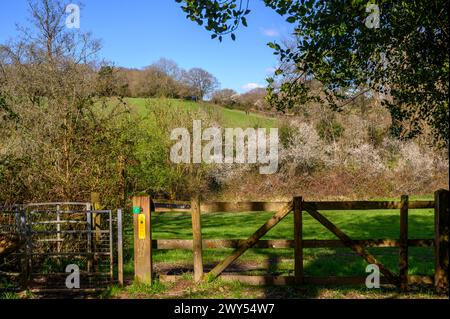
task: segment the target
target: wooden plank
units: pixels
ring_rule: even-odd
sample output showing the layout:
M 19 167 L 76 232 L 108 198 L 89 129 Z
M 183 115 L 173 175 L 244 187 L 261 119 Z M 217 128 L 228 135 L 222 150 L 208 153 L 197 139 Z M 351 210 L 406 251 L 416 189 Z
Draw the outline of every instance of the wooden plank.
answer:
M 155 212 L 191 212 L 191 202 L 183 201 L 171 200 L 173 201 L 165 200 L 155 200 L 153 201 L 155 209 Z
M 126 180 L 127 182 L 126 174 L 127 160 L 127 156 L 121 153 L 118 157 L 118 186 L 119 184 L 118 199 L 119 207 L 125 207 L 126 203 Z
M 318 212 L 310 209 L 306 211 L 310 214 L 310 215 L 324 226 L 341 240 L 345 245 L 349 247 L 368 262 L 370 264 L 375 264 L 379 267 L 380 271 L 391 283 L 396 284 L 398 283 L 398 278 L 388 269 L 382 264 L 371 254 L 361 245 L 355 242 L 325 217 Z
M 160 205 L 183 205 L 190 206 L 191 202 L 191 201 L 176 200 L 158 199 L 153 199 L 153 204 L 154 202 L 155 206 Z
M 408 246 L 413 247 L 434 247 L 435 243 L 434 240 L 428 239 L 408 239 Z
M 400 247 L 400 241 L 396 239 L 369 239 L 365 240 L 353 240 L 358 244 L 362 245 L 366 247 L 381 248 L 396 247 Z M 304 240 L 304 248 L 333 248 L 344 247 L 346 246 L 342 241 L 338 240 Z M 434 239 L 408 239 L 408 246 L 413 247 L 434 247 Z
M 134 233 L 134 260 L 135 280 L 142 283 L 148 284 L 152 283 L 152 270 L 151 231 L 151 222 L 150 205 L 151 201 L 149 196 L 140 196 L 138 197 L 133 197 L 133 207 L 139 207 L 142 211 L 138 214 L 133 213 Z M 144 230 L 145 238 L 141 239 L 139 237 L 139 215 L 143 215 L 145 219 L 144 222 Z
M 303 202 L 303 206 L 304 210 L 338 210 L 366 210 L 389 209 L 400 209 L 402 204 L 399 202 L 391 201 L 393 202 L 385 201 L 319 201 L 317 202 Z M 410 209 L 430 209 L 434 208 L 434 201 L 412 201 L 408 203 Z
M 197 196 L 191 200 L 192 220 L 193 244 L 193 252 L 194 274 L 194 281 L 197 282 L 201 281 L 203 277 L 203 270 L 202 247 L 202 241 L 201 224 L 201 220 L 200 201 L 199 196 Z
M 259 286 L 272 285 L 278 286 L 293 285 L 295 284 L 295 276 L 282 276 L 260 275 L 249 275 L 227 274 L 220 275 L 220 279 L 224 281 L 233 282 L 237 281 L 249 285 L 255 285 Z M 306 276 L 303 278 L 304 284 L 319 285 L 365 285 L 366 277 L 355 277 L 345 276 L 339 277 L 335 276 L 325 277 L 312 277 Z M 161 282 L 176 282 L 183 279 L 181 275 L 160 275 Z M 380 283 L 384 285 L 389 284 L 389 281 L 382 277 L 380 279 Z
M 152 246 L 154 249 L 167 250 L 175 249 L 192 250 L 193 244 L 193 240 L 173 239 L 152 240 Z M 244 240 L 240 239 L 206 239 L 202 240 L 202 249 L 229 248 L 238 248 Z M 295 248 L 295 240 L 288 240 L 276 239 L 274 240 L 260 240 L 251 248 L 261 248 L 284 249 Z M 341 240 L 302 240 L 303 248 L 336 248 L 347 247 Z M 377 247 L 381 248 L 396 247 L 400 247 L 400 243 L 399 240 L 393 239 L 373 239 L 371 240 L 353 240 L 358 244 L 368 247 Z M 413 247 L 434 247 L 434 239 L 408 239 L 408 246 Z
M 439 190 L 435 192 L 435 201 L 436 205 L 435 210 L 435 279 L 435 286 L 437 291 L 448 294 L 449 292 L 448 272 L 449 258 L 449 190 Z
M 98 231 L 101 231 L 101 222 L 102 214 L 99 214 L 93 211 L 92 216 L 92 224 L 91 226 L 94 231 L 94 236 L 92 242 L 93 250 L 94 252 L 98 250 L 98 242 L 101 241 L 101 233 Z M 91 209 L 95 211 L 103 209 L 102 208 L 100 200 L 100 194 L 97 192 L 92 192 L 91 195 L 91 202 L 92 204 Z M 95 254 L 93 257 L 92 263 L 94 267 L 95 270 L 98 271 L 98 266 L 99 261 L 97 256 Z
M 91 192 L 91 197 L 92 209 L 95 211 L 99 211 L 103 208 L 100 201 L 100 194 L 95 192 L 93 192 L 92 194 Z M 103 214 L 96 213 L 94 212 L 92 217 L 93 221 L 94 230 L 96 231 L 101 230 L 101 215 Z M 95 233 L 95 240 L 98 241 L 101 239 L 101 234 L 97 233 Z M 95 246 L 95 241 L 94 244 Z
M 274 212 L 278 211 L 287 205 L 287 202 L 209 202 L 201 204 L 201 209 L 202 213 L 217 212 L 256 212 L 254 211 L 260 212 L 265 211 Z
M 252 285 L 291 285 L 295 283 L 295 277 L 291 276 L 277 276 L 249 275 L 221 274 L 219 279 L 226 281 L 238 281 L 245 284 Z M 178 275 L 160 275 L 160 280 L 163 282 L 176 282 L 182 278 Z
M 226 258 L 212 269 L 208 274 L 209 278 L 215 278 L 222 273 L 225 269 L 248 249 L 251 247 L 262 237 L 271 229 L 281 221 L 285 217 L 289 214 L 293 207 L 293 203 L 289 202 L 281 209 L 276 213 L 262 226 L 251 236 L 240 245 L 231 255 Z
M 434 277 L 432 276 L 427 276 L 411 275 L 413 276 L 408 276 L 408 284 L 412 284 L 429 285 L 433 285 L 434 283 Z
M 409 199 L 407 195 L 401 195 L 401 203 L 402 205 L 400 209 L 400 240 L 399 261 L 399 272 L 400 286 L 402 290 L 406 290 L 408 283 L 408 201 Z
M 434 201 L 409 201 L 408 204 L 408 208 L 411 209 L 433 209 L 435 205 Z
M 122 213 L 122 209 L 118 209 L 117 212 L 117 223 L 118 251 L 118 282 L 119 286 L 123 286 L 124 281 L 123 276 L 123 232 Z
M 390 209 L 401 209 L 401 202 L 389 201 L 310 201 L 308 202 L 303 202 L 304 209 L 325 210 L 367 210 Z M 277 211 L 283 207 L 288 202 L 205 202 L 201 204 L 201 209 L 202 213 L 221 212 L 254 212 Z M 156 201 L 155 206 L 155 212 L 190 212 L 190 208 L 162 207 L 157 207 L 164 205 L 187 205 L 191 203 L 182 201 Z M 409 201 L 409 209 L 430 209 L 434 208 L 434 201 Z
M 174 208 L 170 208 L 156 207 L 155 210 L 155 212 L 173 213 L 186 212 L 191 212 L 191 210 L 190 208 L 182 209 Z
M 295 280 L 296 284 L 302 284 L 304 275 L 303 262 L 303 246 L 302 213 L 302 197 L 294 197 L 293 201 L 294 219 L 294 270 Z
M 156 249 L 166 250 L 175 249 L 182 249 L 191 250 L 193 246 L 193 240 L 167 239 L 169 240 L 153 240 L 153 247 Z M 238 248 L 242 244 L 244 240 L 240 239 L 231 239 L 227 240 L 223 239 L 210 239 L 204 240 L 202 242 L 203 249 L 228 248 Z M 294 240 L 259 240 L 252 248 L 294 248 Z
M 292 285 L 296 284 L 296 280 L 295 276 L 281 276 L 259 275 L 250 275 L 228 274 L 224 274 L 220 276 L 220 280 L 227 281 L 237 281 L 249 285 L 259 285 L 257 286 L 273 285 L 277 286 Z

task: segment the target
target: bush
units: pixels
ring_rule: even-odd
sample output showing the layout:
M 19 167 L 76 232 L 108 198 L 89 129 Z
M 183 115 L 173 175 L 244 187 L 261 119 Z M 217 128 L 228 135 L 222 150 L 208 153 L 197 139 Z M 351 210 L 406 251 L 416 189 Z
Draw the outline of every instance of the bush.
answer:
M 211 102 L 224 106 L 231 107 L 236 104 L 237 104 L 237 99 L 236 101 L 237 96 L 237 92 L 233 90 L 229 89 L 221 89 L 223 90 L 218 90 L 213 93 L 211 98 Z
M 337 141 L 342 135 L 344 131 L 344 127 L 338 122 L 334 120 L 330 121 L 328 121 L 324 119 L 323 119 L 318 123 L 316 128 L 318 133 L 321 138 L 322 139 L 328 142 Z
M 296 123 L 289 129 L 284 129 L 289 135 L 284 137 L 286 145 L 283 145 L 280 153 L 280 163 L 282 164 L 283 170 L 286 173 L 290 176 L 300 173 L 310 174 L 316 169 L 323 165 L 324 161 L 324 155 L 323 150 L 324 146 L 318 134 L 312 125 L 305 123 Z

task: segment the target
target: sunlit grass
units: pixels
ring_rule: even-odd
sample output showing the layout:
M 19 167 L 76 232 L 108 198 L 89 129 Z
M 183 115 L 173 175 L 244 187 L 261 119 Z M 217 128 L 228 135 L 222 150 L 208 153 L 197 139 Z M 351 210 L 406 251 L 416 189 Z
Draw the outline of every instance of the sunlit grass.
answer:
M 224 127 L 239 127 L 246 128 L 251 127 L 255 128 L 259 127 L 264 128 L 276 127 L 278 122 L 276 119 L 253 113 L 246 114 L 244 111 L 226 108 L 208 103 L 201 103 L 192 101 L 188 101 L 176 99 L 141 98 L 126 98 L 125 100 L 139 115 L 146 115 L 147 107 L 153 103 L 164 103 L 171 107 L 180 108 L 186 110 L 197 111 L 201 109 L 208 111 L 216 111 L 221 117 L 222 121 L 221 125 Z

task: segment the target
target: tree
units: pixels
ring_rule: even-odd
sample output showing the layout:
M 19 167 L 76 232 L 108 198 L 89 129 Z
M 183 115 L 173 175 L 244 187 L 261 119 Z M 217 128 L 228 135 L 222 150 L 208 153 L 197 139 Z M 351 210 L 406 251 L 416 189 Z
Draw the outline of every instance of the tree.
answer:
M 107 66 L 102 66 L 98 72 L 96 90 L 99 96 L 109 97 L 121 94 L 121 83 L 118 77 L 116 69 L 112 66 L 106 65 Z
M 200 68 L 193 68 L 184 73 L 183 79 L 187 86 L 191 88 L 191 95 L 199 100 L 203 100 L 203 98 L 213 92 L 216 87 L 220 86 L 218 80 L 210 73 Z
M 160 58 L 159 60 L 153 63 L 143 71 L 149 72 L 153 74 L 151 81 L 147 81 L 147 85 L 153 86 L 157 86 L 156 92 L 154 92 L 149 96 L 161 96 L 166 97 L 177 98 L 182 97 L 184 93 L 184 89 L 182 79 L 183 70 L 179 67 L 175 61 L 168 59 L 164 58 Z
M 182 70 L 175 61 L 165 58 L 160 58 L 160 59 L 153 63 L 152 63 L 151 67 L 155 69 L 159 70 L 176 81 L 180 81 L 181 79 L 182 74 Z
M 140 96 L 151 97 L 171 97 L 169 98 L 177 97 L 177 85 L 176 81 L 160 69 L 155 67 L 151 65 L 152 66 L 147 67 L 142 71 L 139 84 L 142 95 Z
M 410 1 L 386 0 L 368 1 L 358 0 L 333 1 L 321 0 L 263 0 L 266 6 L 274 10 L 295 26 L 295 45 L 290 49 L 276 43 L 268 43 L 283 63 L 296 66 L 295 77 L 286 77 L 282 67 L 275 72 L 280 81 L 269 78 L 269 102 L 282 111 L 318 97 L 311 95 L 307 84 L 308 80 L 315 79 L 323 84 L 324 95 L 318 98 L 338 111 L 355 97 L 370 91 L 382 97 L 382 103 L 389 109 L 393 121 L 392 133 L 398 137 L 409 138 L 420 133 L 425 124 L 433 128 L 436 138 L 444 145 L 448 146 L 449 124 L 448 94 L 449 90 L 449 48 L 448 0 L 427 1 L 423 0 Z M 195 21 L 213 33 L 212 37 L 221 40 L 223 35 L 235 31 L 240 24 L 247 26 L 246 17 L 250 12 L 245 5 L 249 1 L 237 0 L 223 1 L 177 0 L 189 19 Z
M 122 137 L 120 125 L 127 125 L 127 121 L 115 122 L 118 116 L 128 111 L 122 102 L 114 103 L 101 96 L 111 93 L 108 82 L 113 70 L 106 66 L 99 71 L 96 55 L 100 48 L 99 41 L 92 39 L 90 34 L 68 29 L 64 25 L 65 8 L 62 2 L 57 0 L 30 0 L 29 4 L 32 24 L 30 28 L 19 28 L 22 32 L 20 39 L 9 45 L 0 45 L 0 95 L 3 101 L 0 110 L 0 201 L 13 199 L 18 201 L 71 200 L 88 199 L 90 191 L 95 190 L 103 193 L 106 199 L 116 199 L 119 192 L 120 178 L 117 172 L 118 158 L 127 151 L 127 146 Z M 99 85 L 99 77 L 105 80 L 106 86 Z
M 117 90 L 123 95 L 134 97 L 157 97 L 201 99 L 201 93 L 204 96 L 210 94 L 218 84 L 216 78 L 207 72 L 201 69 L 193 69 L 189 72 L 182 69 L 172 60 L 163 58 L 142 69 L 131 69 L 121 68 L 117 70 L 116 82 Z
M 237 92 L 231 89 L 223 89 L 219 90 L 215 90 L 211 97 L 211 102 L 221 105 L 226 106 L 233 106 L 237 102 L 236 100 L 238 95 Z
M 265 98 L 267 94 L 266 89 L 262 88 L 256 88 L 249 91 L 239 95 L 238 100 L 239 104 L 245 109 L 247 110 L 254 109 L 261 110 L 259 111 L 266 109 L 266 105 Z

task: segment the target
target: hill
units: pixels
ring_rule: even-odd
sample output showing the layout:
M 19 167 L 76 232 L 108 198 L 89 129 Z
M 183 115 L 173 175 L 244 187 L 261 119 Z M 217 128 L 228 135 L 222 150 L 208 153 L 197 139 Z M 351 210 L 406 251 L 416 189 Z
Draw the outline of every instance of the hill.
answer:
M 267 128 L 276 127 L 278 123 L 277 119 L 268 117 L 255 113 L 251 113 L 247 114 L 243 111 L 239 110 L 231 109 L 205 102 L 198 102 L 175 99 L 155 98 L 126 98 L 125 100 L 129 105 L 140 113 L 145 111 L 147 106 L 151 106 L 152 103 L 165 103 L 169 107 L 180 107 L 186 109 L 196 110 L 203 109 L 209 112 L 213 111 L 218 113 L 221 119 L 221 124 L 225 127 L 240 127 L 244 128 L 251 127 L 263 127 Z

